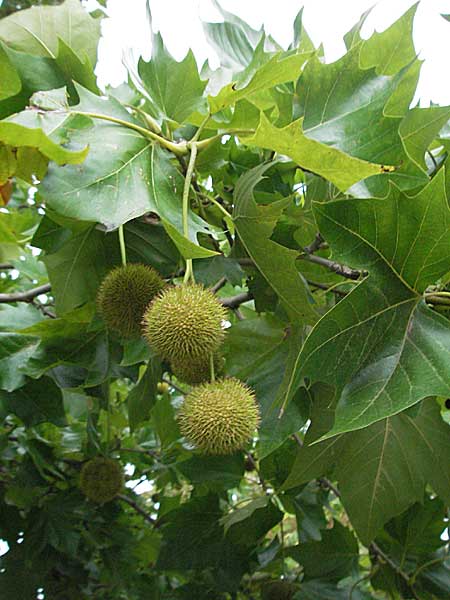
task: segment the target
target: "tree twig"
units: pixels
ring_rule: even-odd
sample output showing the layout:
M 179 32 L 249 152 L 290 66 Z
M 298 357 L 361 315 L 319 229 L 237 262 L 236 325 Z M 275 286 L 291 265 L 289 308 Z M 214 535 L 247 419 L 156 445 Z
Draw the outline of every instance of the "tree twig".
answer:
M 10 270 L 15 268 L 14 265 L 13 265 L 9 263 L 0 263 L 0 270 Z
M 354 269 L 323 257 L 305 253 L 299 256 L 298 258 L 306 261 L 320 265 L 337 274 L 348 279 L 357 280 L 362 276 L 367 275 L 367 272 Z
M 321 232 L 317 232 L 315 238 L 312 243 L 305 247 L 304 250 L 307 254 L 312 254 L 316 251 L 319 250 L 324 241 L 325 241 L 320 233 Z
M 139 506 L 137 502 L 136 502 L 125 494 L 120 494 L 116 497 L 120 500 L 126 503 L 134 509 L 138 513 L 148 522 L 154 526 L 157 526 L 155 521 L 144 509 Z
M 0 303 L 25 302 L 32 302 L 34 298 L 42 294 L 48 293 L 51 289 L 50 284 L 44 284 L 44 285 L 34 288 L 24 292 L 18 292 L 7 294 L 0 294 Z
M 172 387 L 181 394 L 186 395 L 187 393 L 187 392 L 178 386 L 173 383 L 170 379 L 162 377 L 162 381 L 166 383 L 170 386 Z
M 210 289 L 212 293 L 217 293 L 220 289 L 226 285 L 227 279 L 226 277 L 223 277 L 219 279 Z
M 234 309 L 238 308 L 242 304 L 252 299 L 253 299 L 253 295 L 249 292 L 244 292 L 234 296 L 226 298 L 220 298 L 219 300 L 222 305 L 227 308 Z

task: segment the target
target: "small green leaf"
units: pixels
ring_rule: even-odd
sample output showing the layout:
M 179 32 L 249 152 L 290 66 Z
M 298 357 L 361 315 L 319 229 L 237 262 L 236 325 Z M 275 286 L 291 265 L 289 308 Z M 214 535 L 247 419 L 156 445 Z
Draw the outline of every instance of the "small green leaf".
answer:
M 306 137 L 303 128 L 303 119 L 299 119 L 282 128 L 278 128 L 272 125 L 265 115 L 261 112 L 260 123 L 254 135 L 250 136 L 239 135 L 240 139 L 245 143 L 271 149 L 294 160 L 302 168 L 317 173 L 330 181 L 343 191 L 362 179 L 378 174 L 382 172 L 380 165 L 373 164 L 353 157 L 337 149 Z
M 152 56 L 150 61 L 146 62 L 141 58 L 138 65 L 138 71 L 144 88 L 148 95 L 155 116 L 162 119 L 168 119 L 177 123 L 181 123 L 195 111 L 201 111 L 206 103 L 203 94 L 206 84 L 199 77 L 196 61 L 191 50 L 181 62 L 174 60 L 165 47 L 160 34 L 153 35 Z
M 381 33 L 375 32 L 368 40 L 364 40 L 361 47 L 360 60 L 363 69 L 367 69 L 372 67 L 376 67 L 378 72 L 387 75 L 393 75 L 412 62 L 417 57 L 412 35 L 414 18 L 418 7 L 417 1 L 402 17 L 397 20 L 388 28 Z

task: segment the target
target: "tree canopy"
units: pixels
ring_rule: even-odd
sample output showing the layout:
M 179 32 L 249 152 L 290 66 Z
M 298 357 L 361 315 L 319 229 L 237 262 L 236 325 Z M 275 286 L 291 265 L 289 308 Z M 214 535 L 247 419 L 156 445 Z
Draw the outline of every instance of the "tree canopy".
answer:
M 102 11 L 89 13 L 78 0 L 45 3 L 16 12 L 6 2 L 0 23 L 0 438 L 0 597 L 5 600 L 341 600 L 398 599 L 442 600 L 450 596 L 449 520 L 450 472 L 450 107 L 413 105 L 421 66 L 412 40 L 416 4 L 389 28 L 364 40 L 360 32 L 368 13 L 345 35 L 346 54 L 329 65 L 296 16 L 289 49 L 218 6 L 224 22 L 203 24 L 206 37 L 220 58 L 220 68 L 198 67 L 191 50 L 179 63 L 169 53 L 160 34 L 152 31 L 152 57 L 127 63 L 128 81 L 117 88 L 98 89 L 95 73 Z

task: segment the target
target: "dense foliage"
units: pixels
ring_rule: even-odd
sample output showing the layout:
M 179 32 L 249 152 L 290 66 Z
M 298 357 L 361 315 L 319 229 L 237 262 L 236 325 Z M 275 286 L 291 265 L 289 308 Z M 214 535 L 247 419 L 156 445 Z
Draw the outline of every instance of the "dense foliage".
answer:
M 217 71 L 204 64 L 200 73 L 191 52 L 179 63 L 170 56 L 159 34 L 154 34 L 152 59 L 129 65 L 129 81 L 116 89 L 98 90 L 95 74 L 101 15 L 87 13 L 78 0 L 66 0 L 62 5 L 29 8 L 0 19 L 0 508 L 0 537 L 6 550 L 0 558 L 0 597 L 5 600 L 94 598 L 98 600 L 291 599 L 301 600 L 442 599 L 450 597 L 448 511 L 450 497 L 450 245 L 449 106 L 411 107 L 421 67 L 411 38 L 415 6 L 388 29 L 364 41 L 359 34 L 366 16 L 345 36 L 347 54 L 327 65 L 296 16 L 292 45 L 285 51 L 270 37 L 222 10 L 224 23 L 204 23 L 205 33 L 222 61 Z M 140 320 L 144 307 L 127 306 L 122 316 L 99 289 L 105 276 L 123 263 L 141 263 L 157 270 L 172 297 L 194 281 L 216 294 L 202 313 L 203 300 L 175 302 L 174 309 L 145 309 L 172 324 L 165 334 L 147 323 L 147 336 L 164 357 L 153 348 L 131 327 L 108 328 L 104 321 Z M 121 283 L 115 275 L 107 287 L 130 299 L 146 286 L 135 274 Z M 211 343 L 215 344 L 210 360 L 188 344 Z M 261 415 L 258 433 L 243 451 L 221 455 L 246 442 Z M 238 406 L 231 414 L 217 390 L 219 385 Z M 220 376 L 213 389 L 189 385 L 211 377 Z M 216 329 L 225 309 L 225 335 Z M 197 408 L 208 397 L 207 410 Z

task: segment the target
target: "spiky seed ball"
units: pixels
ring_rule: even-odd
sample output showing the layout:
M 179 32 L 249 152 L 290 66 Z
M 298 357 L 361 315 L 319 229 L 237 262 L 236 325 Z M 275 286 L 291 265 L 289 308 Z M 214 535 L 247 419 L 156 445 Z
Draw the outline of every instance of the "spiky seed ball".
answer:
M 112 459 L 101 457 L 95 457 L 83 465 L 80 476 L 80 488 L 84 495 L 91 500 L 100 504 L 107 502 L 115 498 L 122 488 L 124 484 L 122 467 L 119 462 Z
M 142 317 L 147 306 L 159 292 L 164 288 L 165 282 L 153 268 L 142 264 L 129 264 L 117 267 L 110 271 L 104 279 L 99 289 L 97 300 L 98 308 L 108 327 L 115 330 L 125 337 L 136 337 L 140 335 Z
M 194 385 L 205 382 L 210 381 L 211 374 L 210 363 L 210 359 L 208 356 L 206 359 L 198 360 L 194 360 L 172 361 L 171 366 L 172 372 L 179 380 L 189 384 Z M 223 370 L 224 364 L 224 358 L 217 352 L 213 355 L 214 365 L 214 372 L 217 377 Z
M 297 590 L 298 589 L 296 585 L 287 581 L 280 580 L 278 581 L 272 581 L 265 584 L 262 590 L 262 600 L 292 600 Z
M 178 415 L 178 420 L 181 432 L 186 438 L 204 453 L 220 455 L 231 454 L 244 448 L 247 443 L 252 437 L 260 421 L 259 411 L 253 391 L 236 378 L 229 378 L 203 384 L 195 388 L 187 395 Z
M 154 350 L 164 358 L 174 362 L 194 360 L 199 361 L 208 359 L 211 353 L 215 352 L 223 341 L 224 333 L 222 329 L 222 322 L 226 316 L 226 311 L 212 292 L 197 284 L 190 284 L 166 289 L 152 302 L 145 312 L 143 320 L 143 334 Z

